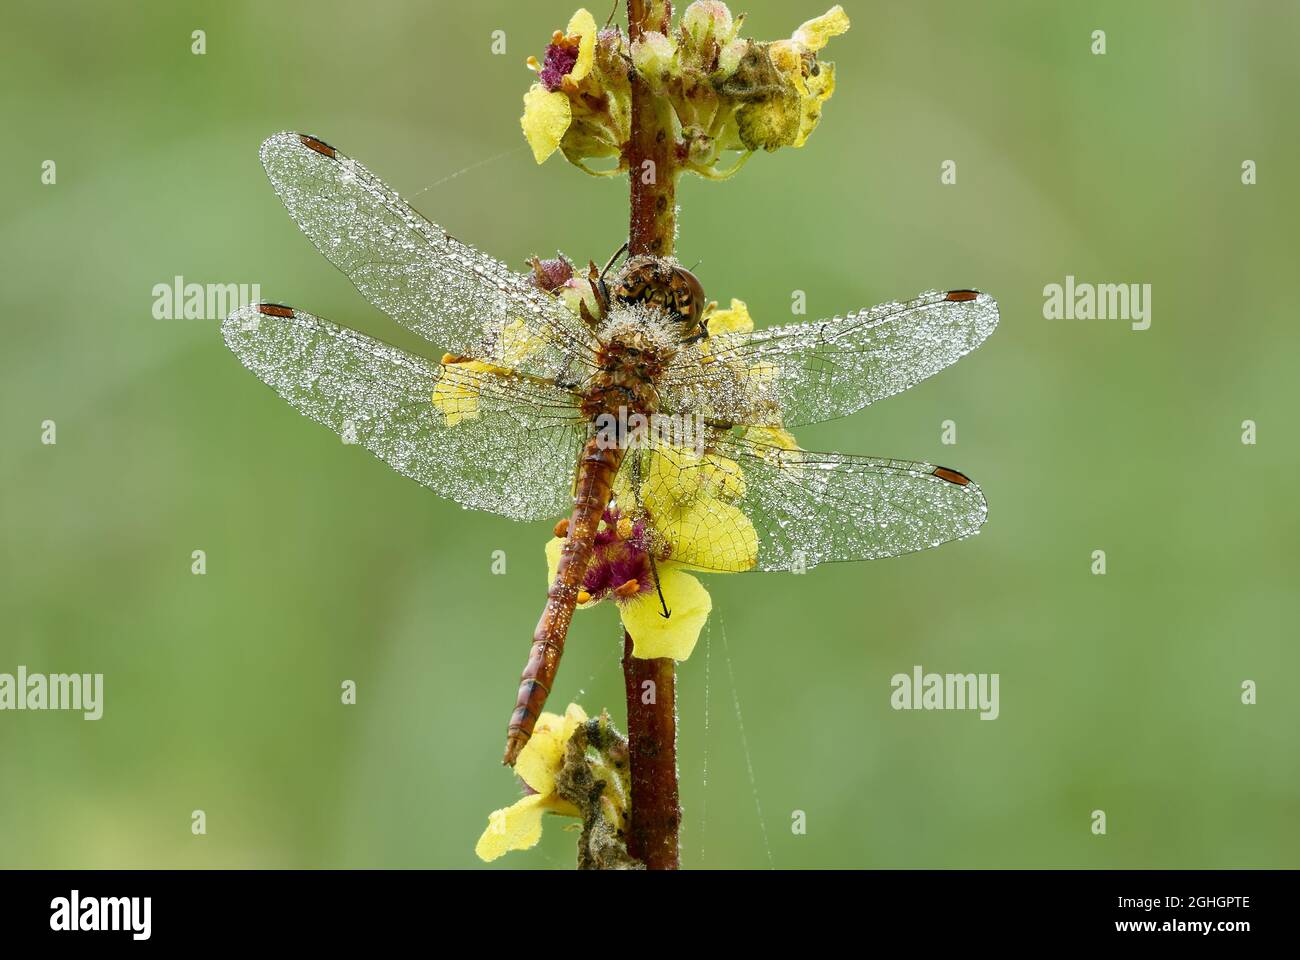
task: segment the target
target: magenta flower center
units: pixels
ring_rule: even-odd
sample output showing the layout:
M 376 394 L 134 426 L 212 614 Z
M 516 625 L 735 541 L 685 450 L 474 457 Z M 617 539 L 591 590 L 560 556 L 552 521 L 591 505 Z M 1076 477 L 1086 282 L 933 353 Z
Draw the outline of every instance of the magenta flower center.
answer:
M 605 523 L 596 535 L 593 555 L 583 580 L 583 589 L 596 601 L 633 579 L 638 583 L 638 594 L 655 589 L 648 548 L 648 539 L 645 523 L 639 521 L 633 524 L 628 539 L 621 538 L 617 531 L 619 515 L 618 510 L 606 510 L 604 517 Z
M 539 79 L 548 91 L 554 92 L 560 88 L 563 78 L 573 70 L 578 57 L 578 44 L 562 43 L 548 45 L 542 67 L 539 73 Z

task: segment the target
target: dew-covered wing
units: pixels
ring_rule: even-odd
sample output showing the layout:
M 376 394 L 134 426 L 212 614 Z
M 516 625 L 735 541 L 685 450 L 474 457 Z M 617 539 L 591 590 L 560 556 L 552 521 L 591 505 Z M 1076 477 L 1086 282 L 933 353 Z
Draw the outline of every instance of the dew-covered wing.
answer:
M 988 515 L 981 488 L 960 472 L 932 464 L 791 449 L 774 439 L 757 439 L 753 430 L 713 435 L 703 456 L 666 445 L 633 453 L 623 467 L 629 474 L 628 508 L 648 515 L 654 534 L 674 560 L 705 569 L 736 572 L 747 570 L 801 570 L 824 562 L 877 559 L 916 552 L 976 534 Z
M 717 419 L 738 423 L 784 424 L 792 427 L 848 415 L 875 401 L 898 393 L 947 367 L 980 345 L 998 324 L 998 307 L 992 296 L 974 291 L 932 291 L 907 302 L 890 302 L 845 317 L 711 337 L 697 346 L 695 353 L 683 351 L 668 372 L 663 390 L 665 402 L 677 409 L 700 409 Z
M 302 413 L 328 426 L 346 441 L 360 444 L 400 473 L 465 506 L 520 520 L 534 520 L 566 514 L 571 504 L 573 472 L 586 428 L 569 393 L 542 381 L 479 364 L 438 365 L 299 310 L 272 304 L 256 304 L 242 308 L 223 322 L 226 344 L 249 369 Z
M 261 160 L 271 181 L 296 224 L 377 308 L 444 351 L 476 357 L 553 380 L 595 357 L 591 335 L 581 320 L 531 280 L 453 237 L 415 211 L 363 165 L 316 138 L 285 131 L 268 138 L 261 146 Z

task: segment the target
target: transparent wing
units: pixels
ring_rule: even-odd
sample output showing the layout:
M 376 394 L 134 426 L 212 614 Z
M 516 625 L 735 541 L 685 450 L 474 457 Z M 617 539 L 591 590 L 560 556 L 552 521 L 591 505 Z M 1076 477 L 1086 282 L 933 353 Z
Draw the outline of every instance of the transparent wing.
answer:
M 457 503 L 518 520 L 535 520 L 565 514 L 571 505 L 573 474 L 586 429 L 570 393 L 532 378 L 480 364 L 438 365 L 301 311 L 268 303 L 243 307 L 223 322 L 225 342 L 244 364 L 300 412 L 328 426 L 348 442 L 357 442 L 399 472 Z
M 660 444 L 630 452 L 624 466 L 623 496 L 633 511 L 648 518 L 654 537 L 674 560 L 704 569 L 735 572 L 747 570 L 801 570 L 823 562 L 876 559 L 916 552 L 976 534 L 987 516 L 986 502 L 978 486 L 962 474 L 933 464 L 790 449 L 778 443 L 734 433 L 713 433 L 703 457 L 688 449 Z
M 948 366 L 979 346 L 995 328 L 999 317 L 996 301 L 986 294 L 969 291 L 931 291 L 905 303 L 891 302 L 844 317 L 812 323 L 791 324 L 744 334 L 726 334 L 705 339 L 692 350 L 682 350 L 665 377 L 664 402 L 676 409 L 697 410 L 723 422 L 798 425 L 824 421 L 852 413 L 875 401 L 899 393 Z
M 594 343 L 584 323 L 528 277 L 515 273 L 502 263 L 453 238 L 419 214 L 361 164 L 314 137 L 284 131 L 264 141 L 260 158 L 274 187 L 296 223 L 326 257 L 351 279 L 361 293 L 395 320 L 445 351 L 491 361 L 553 380 L 594 359 Z

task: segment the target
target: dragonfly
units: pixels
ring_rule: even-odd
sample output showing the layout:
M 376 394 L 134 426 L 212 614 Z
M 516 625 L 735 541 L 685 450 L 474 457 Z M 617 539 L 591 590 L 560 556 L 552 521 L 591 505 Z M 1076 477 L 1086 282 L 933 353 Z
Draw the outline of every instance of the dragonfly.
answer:
M 792 323 L 749 332 L 709 330 L 711 312 L 698 277 L 673 260 L 618 254 L 603 272 L 591 264 L 578 310 L 535 270 L 518 272 L 450 235 L 416 211 L 360 163 L 315 136 L 284 131 L 264 141 L 259 156 L 272 185 L 299 228 L 374 306 L 434 347 L 435 362 L 292 307 L 266 302 L 244 306 L 223 321 L 223 339 L 243 364 L 297 410 L 365 448 L 397 471 L 461 506 L 523 521 L 562 518 L 556 529 L 566 539 L 533 639 L 509 724 L 504 762 L 512 765 L 531 734 L 552 686 L 597 538 L 616 515 L 653 562 L 670 559 L 694 569 L 732 572 L 805 570 L 821 563 L 900 556 L 975 535 L 988 516 L 980 486 L 958 470 L 931 463 L 802 450 L 788 430 L 845 416 L 928 378 L 979 346 L 999 323 L 996 300 L 976 290 L 937 290 L 826 320 Z M 684 429 L 644 429 L 655 418 Z

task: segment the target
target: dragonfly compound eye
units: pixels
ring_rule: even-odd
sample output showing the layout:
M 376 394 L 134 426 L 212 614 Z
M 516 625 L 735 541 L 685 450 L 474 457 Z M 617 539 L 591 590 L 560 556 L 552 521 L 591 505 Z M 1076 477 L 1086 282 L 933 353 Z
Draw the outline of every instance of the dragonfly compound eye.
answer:
M 614 298 L 626 303 L 643 303 L 655 305 L 673 314 L 683 322 L 687 337 L 701 328 L 703 310 L 706 303 L 701 283 L 692 272 L 670 261 L 648 256 L 638 256 L 630 259 L 625 265 L 617 281 L 611 289 Z
M 705 298 L 701 282 L 691 271 L 681 267 L 674 267 L 672 273 L 672 289 L 675 310 L 685 321 L 692 332 L 700 326 L 705 302 Z

